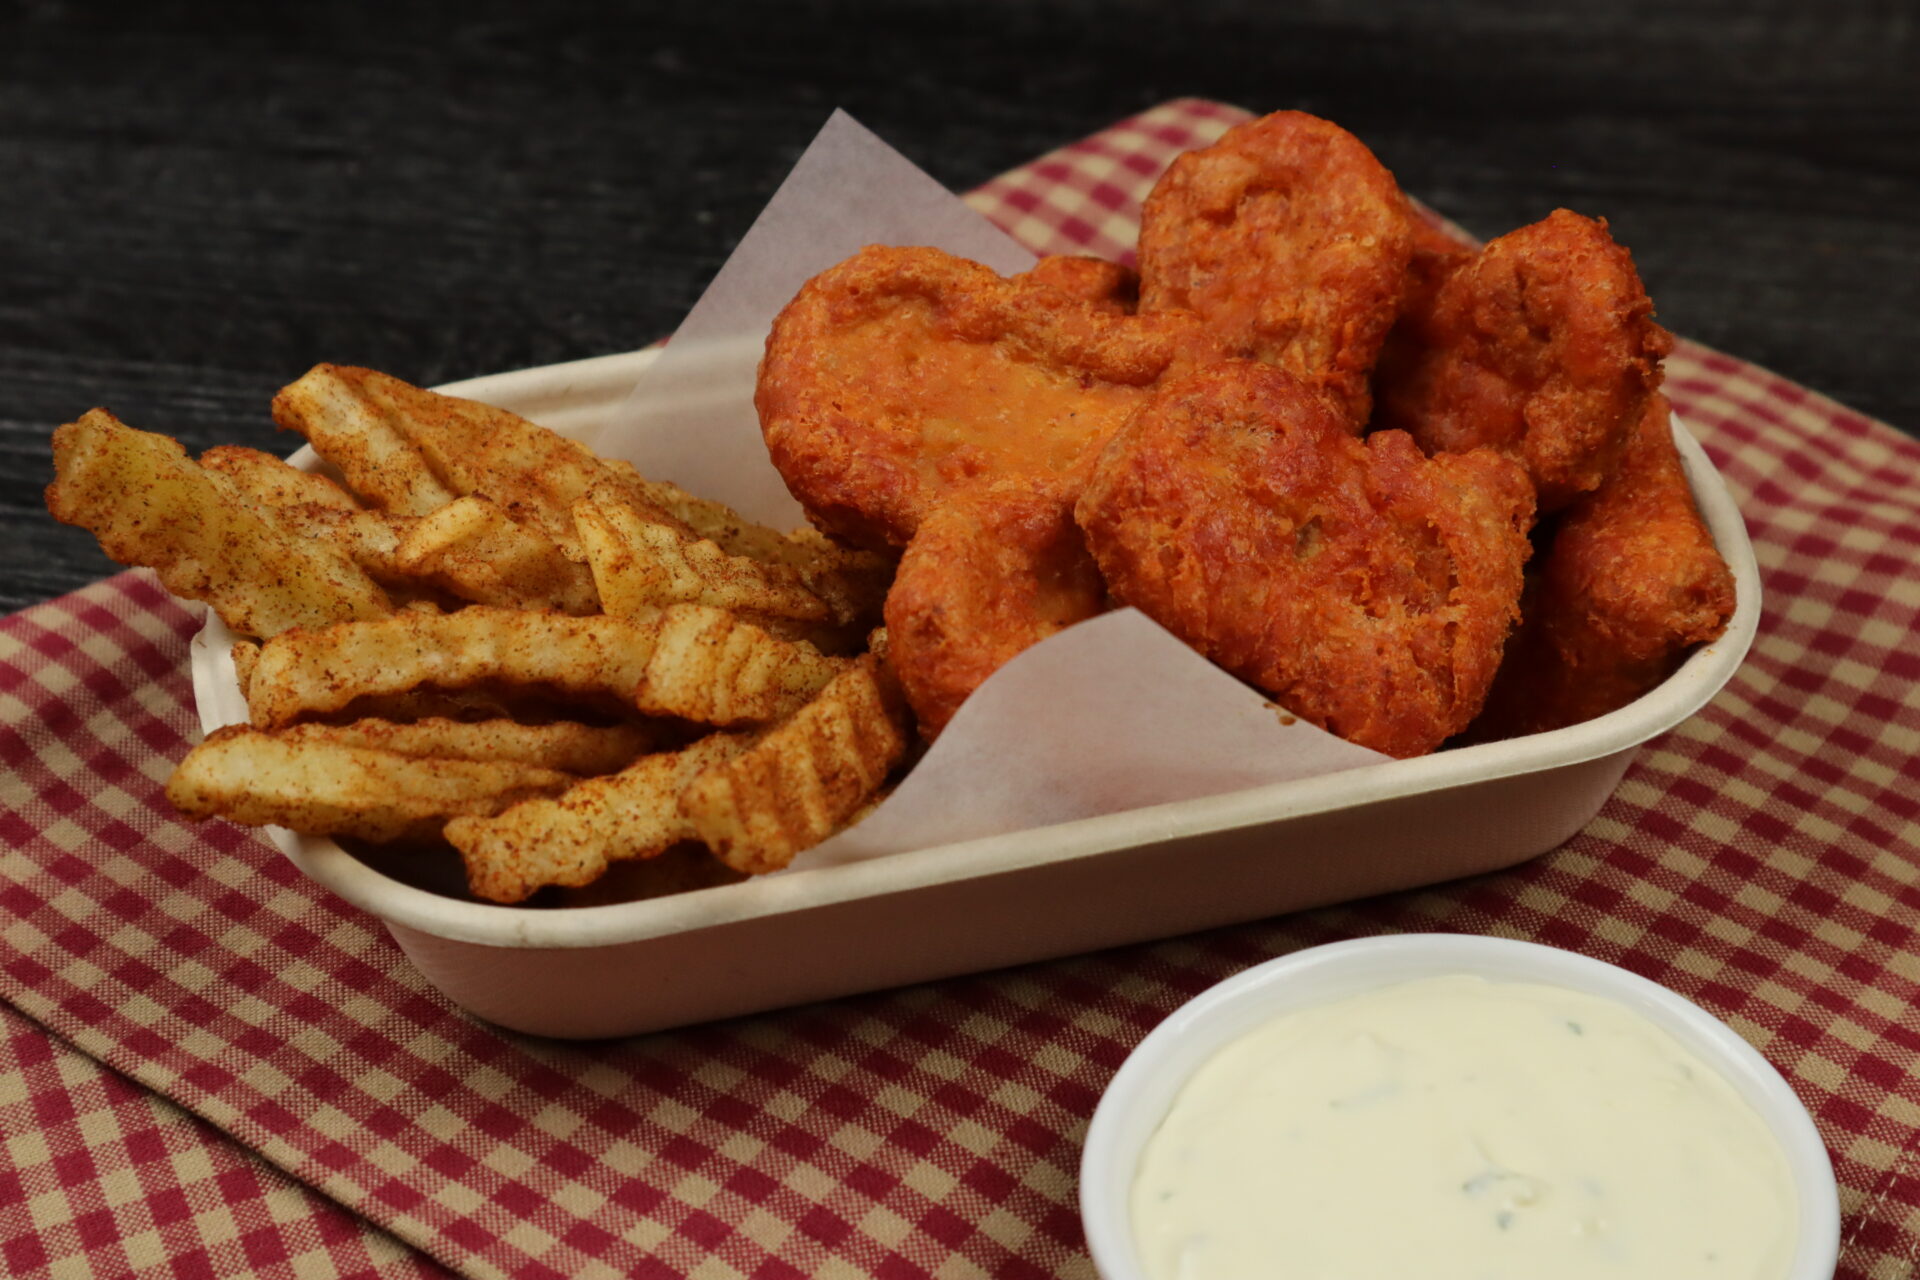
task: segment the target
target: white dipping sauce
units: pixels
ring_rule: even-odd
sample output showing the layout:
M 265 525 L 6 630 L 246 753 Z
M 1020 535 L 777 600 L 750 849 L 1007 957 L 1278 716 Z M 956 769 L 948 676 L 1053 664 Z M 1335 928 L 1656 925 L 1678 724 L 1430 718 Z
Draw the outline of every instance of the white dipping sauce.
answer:
M 1157 1280 L 1283 1277 L 1287 1280 L 1582 1280 L 1586 1277 L 1776 1279 L 1786 1274 L 1798 1231 L 1796 1199 L 1785 1155 L 1763 1121 L 1726 1081 L 1653 1023 L 1616 1001 L 1566 989 L 1459 975 L 1408 982 L 1282 1016 L 1225 1047 L 1194 1074 L 1143 1153 L 1131 1197 L 1132 1224 L 1145 1271 Z

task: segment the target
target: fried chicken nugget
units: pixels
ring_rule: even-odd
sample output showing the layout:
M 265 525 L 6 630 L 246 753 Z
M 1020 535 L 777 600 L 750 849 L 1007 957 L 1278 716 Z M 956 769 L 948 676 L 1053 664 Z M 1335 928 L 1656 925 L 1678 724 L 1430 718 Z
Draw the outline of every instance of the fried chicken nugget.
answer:
M 1534 502 L 1521 467 L 1490 450 L 1427 459 L 1405 433 L 1382 432 L 1358 440 L 1325 398 L 1284 371 L 1236 360 L 1167 384 L 1107 447 L 1076 507 L 1076 517 L 1111 589 L 1218 664 L 1274 696 L 1285 709 L 1356 743 L 1402 758 L 1426 753 L 1466 726 L 1482 705 L 1518 609 Z
M 1050 255 L 1040 258 L 1033 268 L 1013 279 L 1042 283 L 1116 314 L 1133 314 L 1138 308 L 1140 282 L 1136 272 L 1120 264 L 1092 256 Z
M 1072 515 L 1072 503 L 1056 490 L 1028 478 L 996 482 L 954 498 L 925 519 L 905 552 L 885 607 L 890 660 L 926 739 L 936 737 L 970 693 L 1016 653 L 1105 608 L 1105 586 Z
M 932 249 L 870 246 L 806 284 L 772 325 L 755 398 L 772 461 L 817 525 L 861 547 L 905 546 L 926 514 L 956 491 L 991 477 L 1039 476 L 1077 487 L 1091 458 L 1169 369 L 1210 358 L 1218 349 L 1191 315 L 1124 316 L 1032 278 L 1002 278 L 985 266 Z
M 1376 370 L 1374 427 L 1405 429 L 1431 454 L 1492 447 L 1524 463 L 1536 486 L 1541 511 L 1554 511 L 1597 487 L 1611 471 L 1660 380 L 1660 361 L 1671 348 L 1671 336 L 1652 319 L 1652 307 L 1628 252 L 1608 235 L 1606 223 L 1563 210 L 1493 241 L 1467 262 L 1453 266 L 1425 300 L 1416 288 L 1413 303 L 1397 326 Z
M 1569 508 L 1545 553 L 1537 587 L 1529 593 L 1525 619 L 1472 736 L 1494 740 L 1577 724 L 1627 705 L 1665 680 L 1690 647 L 1721 636 L 1736 604 L 1733 577 L 1697 510 L 1673 436 L 1668 405 L 1658 393 L 1650 399 L 1617 470 L 1599 489 Z
M 1416 220 L 1390 172 L 1350 133 L 1329 122 L 1298 111 L 1283 111 L 1234 127 L 1211 146 L 1178 157 L 1144 203 L 1139 244 L 1142 312 L 1191 309 L 1220 334 L 1232 353 L 1275 365 L 1335 398 L 1356 431 L 1368 418 L 1370 372 L 1400 309 Z

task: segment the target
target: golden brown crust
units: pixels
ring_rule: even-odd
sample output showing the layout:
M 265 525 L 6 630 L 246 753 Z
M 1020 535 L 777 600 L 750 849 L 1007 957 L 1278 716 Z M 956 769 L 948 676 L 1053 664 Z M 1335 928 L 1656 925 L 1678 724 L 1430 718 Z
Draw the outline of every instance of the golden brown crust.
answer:
M 1559 209 L 1546 219 L 1494 240 L 1470 260 L 1448 269 L 1427 300 L 1416 293 L 1376 370 L 1374 427 L 1405 429 L 1431 454 L 1492 447 L 1524 463 L 1535 482 L 1542 511 L 1556 510 L 1597 486 L 1615 466 L 1628 436 L 1660 383 L 1660 361 L 1671 348 L 1671 337 L 1652 319 L 1652 307 L 1627 251 L 1611 239 L 1604 222 Z
M 1355 430 L 1368 419 L 1368 376 L 1400 308 L 1415 221 L 1391 174 L 1356 137 L 1328 121 L 1287 110 L 1235 127 L 1211 147 L 1185 154 L 1172 163 L 1144 204 L 1139 246 L 1142 312 L 1191 309 L 1222 337 L 1231 353 L 1276 365 L 1334 398 Z
M 1533 507 L 1531 490 L 1520 467 L 1489 451 L 1427 459 L 1404 433 L 1386 432 L 1359 441 L 1323 397 L 1283 372 L 1258 363 L 1233 361 L 1168 384 L 1107 448 L 1075 512 L 1111 589 L 1228 670 L 1269 692 L 1287 709 L 1352 741 L 1399 757 L 1425 753 L 1465 726 L 1481 706 L 1517 609 Z
M 774 321 L 755 398 L 771 459 L 814 522 L 861 547 L 905 546 L 926 514 L 952 493 L 989 477 L 1035 475 L 1076 491 L 1088 460 L 1169 369 L 1205 358 L 1216 350 L 1195 321 L 1185 314 L 1125 317 L 1034 280 L 1003 278 L 979 264 L 932 249 L 871 246 L 811 280 Z
M 1666 399 L 1653 396 L 1615 473 L 1594 493 L 1569 508 L 1544 556 L 1538 586 L 1528 594 L 1527 614 L 1473 736 L 1486 739 L 1516 736 L 1580 723 L 1627 705 L 1663 682 L 1690 647 L 1721 636 L 1736 604 L 1733 578 L 1697 510 L 1671 430 Z
M 926 518 L 904 554 L 885 608 L 890 659 L 926 739 L 935 738 L 974 689 L 1019 652 L 1072 624 L 1102 611 L 1106 588 L 1072 517 L 1072 505 L 1049 488 L 1017 479 L 992 484 L 951 501 Z
M 1041 257 L 1032 269 L 1012 279 L 1045 284 L 1114 314 L 1133 314 L 1138 308 L 1140 284 L 1138 274 L 1128 267 L 1092 256 L 1050 255 Z

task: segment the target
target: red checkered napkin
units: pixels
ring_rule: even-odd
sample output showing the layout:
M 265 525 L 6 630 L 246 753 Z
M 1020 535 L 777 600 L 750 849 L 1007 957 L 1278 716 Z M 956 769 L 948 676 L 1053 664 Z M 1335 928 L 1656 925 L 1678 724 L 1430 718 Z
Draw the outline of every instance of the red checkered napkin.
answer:
M 1721 1013 L 1787 1074 L 1818 1119 L 1841 1177 L 1846 1277 L 1906 1276 L 1920 1247 L 1920 945 L 1920 709 L 1914 639 L 1920 608 L 1920 445 L 1761 371 L 1689 345 L 1670 361 L 1669 389 L 1747 512 L 1765 580 L 1768 611 L 1748 665 L 1704 712 L 1646 748 L 1600 816 L 1567 846 L 1508 873 L 1202 935 L 610 1044 L 543 1043 L 480 1026 L 430 991 L 374 922 L 316 890 L 255 836 L 218 822 L 191 829 L 166 813 L 159 785 L 194 736 L 185 644 L 196 620 L 131 572 L 0 623 L 0 993 L 44 1031 L 11 1020 L 0 1104 L 0 1262 L 76 1275 L 192 1274 L 198 1254 L 274 1276 L 313 1262 L 391 1275 L 416 1267 L 329 1199 L 463 1275 L 482 1276 L 1090 1276 L 1073 1199 L 1081 1136 L 1102 1087 L 1132 1045 L 1177 1004 L 1229 973 L 1306 944 L 1407 929 L 1465 930 L 1541 940 L 1627 965 Z M 1212 104 L 1179 101 L 990 183 L 973 201 L 1033 247 L 1115 253 L 1131 243 L 1136 203 L 1164 162 L 1242 117 Z

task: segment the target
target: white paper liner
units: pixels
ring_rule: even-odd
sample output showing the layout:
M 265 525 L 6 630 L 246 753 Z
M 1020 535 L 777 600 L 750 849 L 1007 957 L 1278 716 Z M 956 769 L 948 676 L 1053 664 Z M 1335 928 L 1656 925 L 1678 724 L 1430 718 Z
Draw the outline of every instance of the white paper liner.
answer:
M 1074 626 L 1017 657 L 978 689 L 897 791 L 861 824 L 798 857 L 794 867 L 821 866 L 1331 773 L 1388 759 L 1283 714 L 1262 696 L 1210 664 L 1145 616 L 1129 608 Z M 804 517 L 768 458 L 752 401 L 757 366 L 774 318 L 807 280 L 869 244 L 926 245 L 979 261 L 1006 275 L 1027 269 L 1035 258 L 844 112 L 835 112 L 621 409 L 586 441 L 596 449 L 776 527 L 794 528 Z

